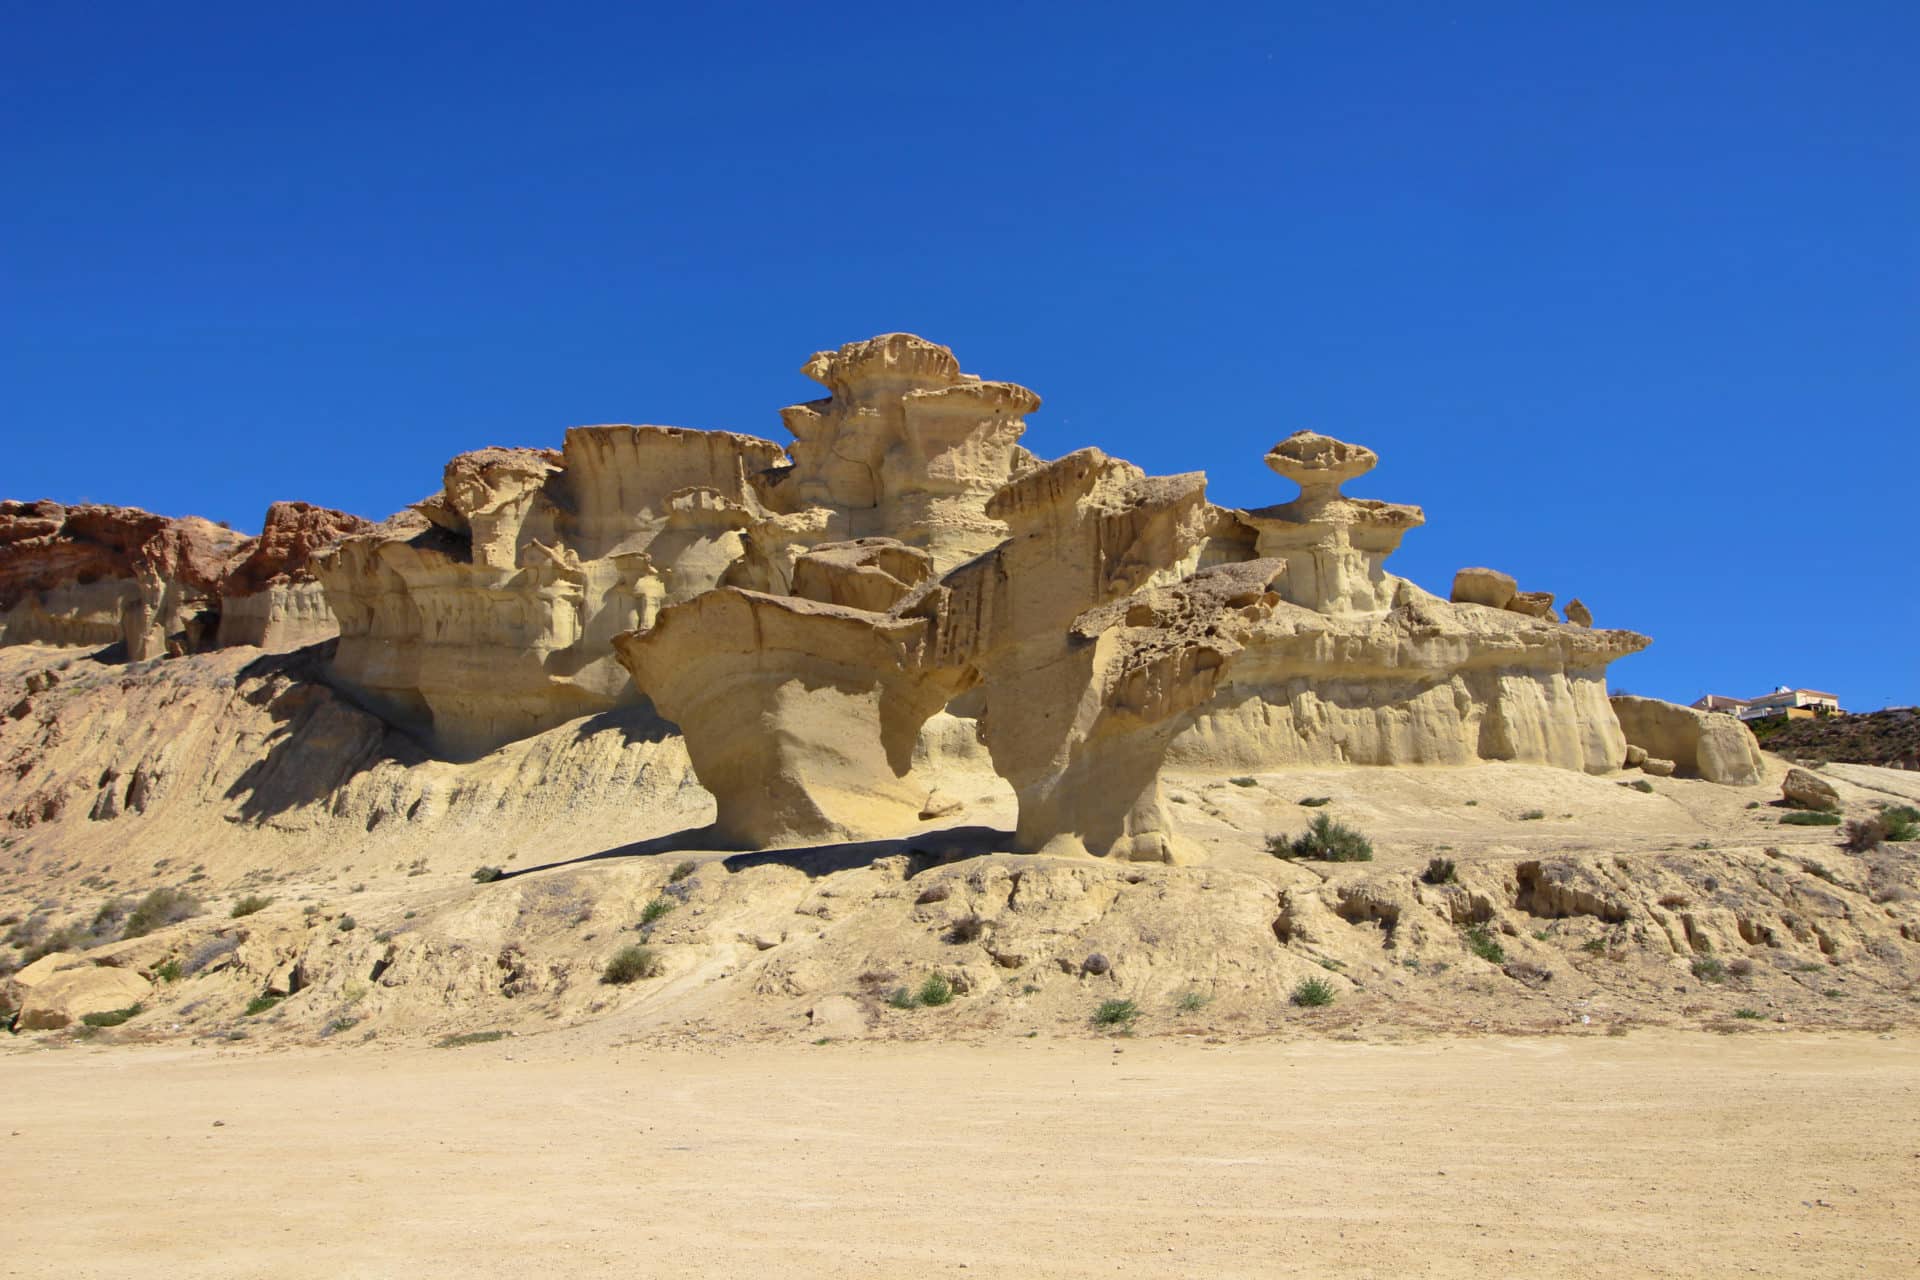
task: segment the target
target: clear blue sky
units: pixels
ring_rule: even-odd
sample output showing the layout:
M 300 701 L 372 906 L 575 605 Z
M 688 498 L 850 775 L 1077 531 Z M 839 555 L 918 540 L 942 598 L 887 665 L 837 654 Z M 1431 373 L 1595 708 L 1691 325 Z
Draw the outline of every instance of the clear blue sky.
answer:
M 1375 446 L 1384 462 L 1356 493 L 1424 504 L 1428 517 L 1391 566 L 1443 595 L 1457 566 L 1488 563 L 1656 640 L 1614 669 L 1617 686 L 1681 700 L 1794 683 L 1836 690 L 1850 706 L 1920 701 L 1916 496 L 1920 443 L 1920 4 L 1888 4 L 512 5 L 0 4 L 0 492 L 210 515 L 252 530 L 269 500 L 296 497 L 381 516 L 434 489 L 447 456 L 487 444 L 555 445 L 569 424 L 628 420 L 742 430 L 785 441 L 775 409 L 815 393 L 795 370 L 813 349 L 900 328 L 953 345 L 970 371 L 1029 384 L 1045 398 L 1027 442 L 1047 457 L 1093 442 L 1157 472 L 1205 468 L 1218 502 L 1258 506 L 1290 496 L 1259 460 L 1272 442 L 1305 426 Z

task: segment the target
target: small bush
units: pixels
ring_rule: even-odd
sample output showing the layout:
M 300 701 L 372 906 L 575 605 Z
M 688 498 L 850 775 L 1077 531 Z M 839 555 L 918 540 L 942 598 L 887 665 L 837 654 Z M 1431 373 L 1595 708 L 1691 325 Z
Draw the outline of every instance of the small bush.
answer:
M 187 919 L 199 912 L 200 906 L 198 899 L 183 890 L 169 888 L 155 889 L 145 896 L 127 917 L 122 936 L 129 939 L 145 936 L 155 930 Z
M 972 943 L 982 937 L 986 929 L 986 923 L 977 913 L 954 919 L 945 935 L 948 942 L 956 944 Z
M 1519 815 L 1519 820 L 1525 821 L 1540 820 L 1544 819 L 1546 815 L 1544 811 L 1537 809 L 1533 809 L 1524 812 Z
M 1737 957 L 1727 963 L 1727 970 L 1730 975 L 1741 978 L 1749 977 L 1753 973 L 1754 967 L 1752 960 L 1746 957 Z
M 664 963 L 652 948 L 638 945 L 630 945 L 621 949 L 608 963 L 602 975 L 602 982 L 611 985 L 625 985 L 641 979 L 659 976 L 664 971 Z
M 253 998 L 245 1008 L 244 1016 L 254 1016 L 273 1008 L 285 998 L 281 995 L 273 994 L 262 994 Z
M 357 922 L 351 914 L 343 914 L 336 923 L 337 929 L 342 932 L 352 932 L 357 926 Z
M 1325 814 L 1318 814 L 1312 820 L 1307 831 L 1289 843 L 1282 837 L 1273 837 L 1269 843 L 1269 850 L 1274 856 L 1341 862 L 1373 860 L 1373 849 L 1370 842 L 1358 832 L 1335 821 Z
M 1701 956 L 1692 961 L 1691 972 L 1695 978 L 1704 982 L 1716 984 L 1726 981 L 1727 971 L 1725 964 L 1714 956 Z
M 1896 806 L 1886 810 L 1878 816 L 1885 827 L 1885 840 L 1902 843 L 1920 840 L 1920 810 L 1910 806 Z
M 928 976 L 915 995 L 921 1005 L 936 1007 L 946 1005 L 953 999 L 954 991 L 950 981 L 942 974 L 936 973 Z
M 115 1027 L 123 1024 L 143 1011 L 143 1006 L 137 1004 L 117 1010 L 84 1014 L 81 1020 L 86 1026 L 100 1028 Z
M 1313 808 L 1326 806 L 1331 803 L 1332 797 L 1328 796 L 1310 796 L 1300 798 L 1297 802 L 1300 806 Z
M 1103 1002 L 1093 1014 L 1093 1023 L 1098 1027 L 1128 1026 L 1138 1015 L 1139 1011 L 1134 1001 L 1127 999 L 1110 999 Z
M 1483 960 L 1497 964 L 1504 963 L 1506 958 L 1503 947 L 1494 937 L 1485 924 L 1475 924 L 1466 928 L 1463 932 L 1465 943 L 1470 951 Z
M 673 868 L 667 882 L 676 884 L 685 880 L 694 874 L 698 868 L 698 864 L 690 859 L 679 863 Z
M 170 984 L 178 981 L 184 976 L 181 962 L 176 958 L 170 958 L 155 967 L 153 971 L 154 977 L 164 983 Z
M 257 913 L 272 903 L 271 897 L 250 894 L 237 901 L 232 908 L 230 918 L 242 918 Z
M 1840 847 L 1849 852 L 1858 854 L 1870 852 L 1880 847 L 1887 837 L 1887 825 L 1883 817 L 1876 816 L 1871 818 L 1850 820 L 1843 827 Z
M 1436 857 L 1430 860 L 1421 877 L 1422 881 L 1430 885 L 1441 885 L 1457 883 L 1456 863 L 1450 859 Z
M 1238 776 L 1228 779 L 1235 787 L 1248 788 L 1256 787 L 1258 783 L 1256 779 L 1250 776 Z
M 496 1042 L 509 1036 L 510 1032 L 499 1030 L 490 1030 L 449 1035 L 444 1037 L 437 1042 L 435 1047 L 444 1048 L 452 1048 Z
M 1178 1009 L 1183 1012 L 1196 1012 L 1206 1007 L 1210 1002 L 1210 997 L 1203 993 L 1196 990 L 1188 990 L 1180 995 L 1176 1003 Z
M 1335 996 L 1335 988 L 1329 980 L 1318 978 L 1308 978 L 1300 981 L 1293 990 L 1290 996 L 1290 1003 L 1300 1007 L 1323 1007 L 1333 1003 Z
M 919 1007 L 919 1000 L 906 987 L 902 986 L 894 989 L 887 998 L 888 1005 L 896 1009 L 905 1010 L 911 1010 Z
M 1760 1011 L 1749 1008 L 1735 1009 L 1732 1016 L 1737 1019 L 1748 1020 L 1764 1020 L 1765 1014 Z
M 641 912 L 640 926 L 645 927 L 655 923 L 674 910 L 677 904 L 673 900 L 663 897 L 657 897 L 647 903 Z
M 502 878 L 504 873 L 500 867 L 494 866 L 481 866 L 471 873 L 471 877 L 476 883 L 483 884 L 491 883 Z
M 1608 949 L 1605 939 L 1595 938 L 1582 943 L 1580 949 L 1587 954 L 1596 955 L 1604 955 Z
M 1653 794 L 1654 788 L 1650 781 L 1642 778 L 1619 784 L 1643 794 Z
M 1781 825 L 1812 826 L 1838 826 L 1842 821 L 1838 814 L 1818 811 L 1793 811 L 1781 815 L 1779 821 Z

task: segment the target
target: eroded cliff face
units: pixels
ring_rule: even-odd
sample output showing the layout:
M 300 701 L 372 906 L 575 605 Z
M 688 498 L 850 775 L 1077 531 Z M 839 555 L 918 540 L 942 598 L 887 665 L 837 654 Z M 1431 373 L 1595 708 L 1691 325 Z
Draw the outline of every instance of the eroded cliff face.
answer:
M 170 518 L 131 508 L 90 505 L 69 507 L 43 502 L 0 502 L 0 642 L 100 646 L 122 643 L 129 662 L 241 643 L 281 651 L 325 639 L 335 632 L 332 615 L 308 567 L 314 551 L 370 524 L 356 517 L 304 503 L 277 503 L 269 508 L 261 535 L 254 539 L 198 517 Z

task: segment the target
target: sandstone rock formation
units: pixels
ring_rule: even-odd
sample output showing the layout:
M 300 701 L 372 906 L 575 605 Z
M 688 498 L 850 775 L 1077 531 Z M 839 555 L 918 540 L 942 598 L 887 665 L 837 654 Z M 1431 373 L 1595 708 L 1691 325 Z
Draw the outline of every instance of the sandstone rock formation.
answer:
M 1782 797 L 1785 802 L 1797 808 L 1822 811 L 1838 811 L 1840 804 L 1838 792 L 1830 783 L 1806 769 L 1795 767 L 1789 769 L 1782 782 Z
M 131 508 L 96 506 L 67 507 L 45 501 L 0 503 L 0 643 L 122 644 L 129 662 L 237 643 L 284 650 L 326 638 L 335 632 L 332 615 L 307 565 L 314 550 L 368 524 L 356 517 L 302 503 L 278 503 L 269 508 L 261 537 L 248 539 L 226 527 L 194 517 L 171 519 Z
M 1459 570 L 1454 581 L 1450 598 L 1452 602 L 1476 604 L 1496 609 L 1505 609 L 1518 593 L 1518 582 L 1510 575 L 1482 567 L 1472 567 Z
M 203 645 L 202 633 L 216 624 L 219 587 L 228 559 L 245 540 L 230 529 L 196 518 L 175 520 L 131 508 L 91 505 L 68 507 L 50 501 L 0 503 L 0 642 L 100 645 L 124 642 L 128 660 L 137 661 Z
M 150 992 L 151 984 L 136 973 L 122 968 L 95 966 L 81 956 L 57 952 L 14 975 L 10 984 L 19 1001 L 16 1025 L 20 1031 L 64 1028 L 88 1015 L 116 1011 L 136 1005 Z
M 1618 694 L 1609 701 L 1628 742 L 1645 750 L 1649 758 L 1641 767 L 1652 774 L 1654 760 L 1672 761 L 1677 775 L 1733 785 L 1755 785 L 1763 780 L 1764 766 L 1757 740 L 1745 724 L 1725 714 L 1705 712 L 1655 699 Z
M 347 536 L 374 528 L 373 521 L 303 502 L 276 502 L 267 509 L 261 535 L 241 545 L 220 580 L 219 645 L 250 645 L 272 651 L 286 651 L 329 639 L 338 633 L 338 624 L 310 565 L 315 554 Z

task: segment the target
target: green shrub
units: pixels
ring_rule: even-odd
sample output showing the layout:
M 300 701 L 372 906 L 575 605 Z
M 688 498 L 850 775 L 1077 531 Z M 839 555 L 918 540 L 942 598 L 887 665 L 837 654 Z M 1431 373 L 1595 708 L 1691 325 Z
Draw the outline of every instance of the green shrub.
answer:
M 1312 820 L 1306 832 L 1290 842 L 1283 837 L 1272 837 L 1269 842 L 1269 851 L 1278 857 L 1344 862 L 1372 860 L 1373 850 L 1370 842 L 1358 832 L 1335 821 L 1325 814 L 1318 814 Z
M 645 927 L 655 923 L 674 910 L 677 904 L 673 900 L 663 897 L 656 897 L 647 903 L 641 912 L 640 926 Z
M 164 983 L 170 984 L 179 981 L 184 975 L 181 960 L 171 957 L 154 968 L 153 973 L 155 978 Z
M 279 994 L 262 994 L 253 998 L 246 1007 L 244 1011 L 244 1016 L 254 1016 L 264 1012 L 274 1007 L 285 998 Z
M 357 926 L 357 922 L 351 914 L 343 914 L 336 923 L 336 928 L 342 932 L 352 932 Z
M 943 974 L 935 973 L 928 976 L 916 993 L 916 997 L 920 1004 L 931 1007 L 945 1006 L 953 999 L 954 991 L 950 982 Z
M 1582 943 L 1580 948 L 1583 952 L 1593 955 L 1604 955 L 1608 949 L 1605 939 L 1595 938 Z
M 472 1045 L 496 1042 L 509 1036 L 510 1032 L 499 1030 L 490 1030 L 449 1035 L 444 1037 L 437 1042 L 435 1047 L 444 1048 L 466 1047 Z
M 117 1010 L 84 1014 L 81 1020 L 86 1026 L 100 1028 L 120 1026 L 143 1011 L 143 1006 L 136 1004 L 131 1006 Z
M 1335 996 L 1334 986 L 1329 980 L 1318 978 L 1308 978 L 1300 981 L 1294 988 L 1290 996 L 1290 1003 L 1300 1007 L 1323 1007 L 1333 1003 Z
M 1256 779 L 1250 776 L 1238 776 L 1228 779 L 1235 787 L 1248 788 L 1256 787 L 1258 783 Z
M 1478 957 L 1491 963 L 1500 964 L 1506 959 L 1503 947 L 1495 938 L 1485 924 L 1472 924 L 1463 931 L 1464 940 L 1469 950 Z
M 639 945 L 630 945 L 621 949 L 608 963 L 602 975 L 603 983 L 614 985 L 625 985 L 641 979 L 659 976 L 664 971 L 664 963 L 652 948 Z
M 1297 802 L 1300 806 L 1313 808 L 1326 806 L 1331 803 L 1332 797 L 1328 796 L 1310 796 L 1300 798 Z
M 1430 885 L 1441 885 L 1457 883 L 1457 870 L 1454 860 L 1436 857 L 1430 860 L 1421 877 L 1422 881 Z
M 1654 788 L 1650 781 L 1642 778 L 1628 782 L 1624 782 L 1620 785 L 1644 794 L 1653 794 Z
M 903 986 L 894 989 L 887 998 L 888 1005 L 896 1009 L 905 1010 L 911 1010 L 919 1007 L 919 1002 L 915 995 Z
M 691 860 L 686 860 L 677 864 L 672 870 L 668 879 L 669 883 L 680 883 L 694 874 L 698 868 L 698 864 Z
M 1129 1025 L 1138 1015 L 1139 1011 L 1134 1001 L 1127 999 L 1110 999 L 1103 1002 L 1094 1013 L 1092 1020 L 1096 1026 L 1108 1027 Z
M 1716 984 L 1723 983 L 1727 976 L 1726 966 L 1717 958 L 1709 955 L 1697 957 L 1692 963 L 1691 970 L 1694 977 L 1704 982 Z
M 199 912 L 200 906 L 198 899 L 183 890 L 168 888 L 154 890 L 145 896 L 126 918 L 122 937 L 131 939 L 144 936 L 158 929 L 187 919 Z
M 1519 815 L 1519 820 L 1526 821 L 1541 820 L 1547 816 L 1543 810 L 1533 809 L 1524 812 Z
M 258 912 L 269 906 L 273 900 L 269 897 L 250 894 L 237 901 L 232 908 L 230 918 L 242 918 Z
M 1179 1010 L 1183 1012 L 1195 1012 L 1206 1007 L 1210 1002 L 1210 997 L 1203 993 L 1196 990 L 1188 990 L 1180 995 L 1176 1003 Z
M 1894 842 L 1908 842 L 1920 840 L 1920 810 L 1910 806 L 1896 806 L 1881 812 L 1880 819 L 1886 828 L 1885 839 Z
M 481 866 L 471 873 L 471 877 L 476 883 L 483 884 L 491 883 L 502 878 L 505 873 L 502 869 L 496 866 Z
M 1778 822 L 1782 825 L 1815 826 L 1838 826 L 1841 822 L 1839 815 L 1820 811 L 1795 811 L 1782 814 Z
M 1735 1009 L 1732 1016 L 1737 1019 L 1748 1020 L 1762 1020 L 1766 1017 L 1763 1012 L 1749 1008 Z

